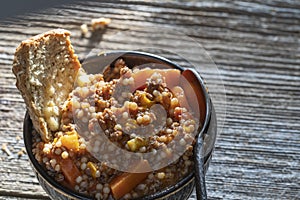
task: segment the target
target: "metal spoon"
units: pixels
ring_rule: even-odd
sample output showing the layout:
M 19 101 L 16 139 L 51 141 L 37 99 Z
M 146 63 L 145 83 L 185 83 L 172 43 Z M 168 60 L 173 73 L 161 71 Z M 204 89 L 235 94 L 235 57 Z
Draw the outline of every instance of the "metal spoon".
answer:
M 206 200 L 207 200 L 207 195 L 205 179 L 205 169 L 204 165 L 205 161 L 204 156 L 204 133 L 206 129 L 204 128 L 208 126 L 208 120 L 205 120 L 201 127 L 199 127 L 199 131 L 194 149 L 194 157 L 195 173 L 196 191 L 197 199 Z M 199 91 L 205 90 L 207 88 L 203 88 L 204 84 L 202 81 L 201 77 L 199 75 L 196 70 L 190 69 L 185 69 L 182 73 L 182 75 L 192 84 L 195 94 L 199 94 Z M 207 114 L 206 112 L 206 117 L 210 118 L 210 111 L 209 113 L 210 107 L 206 108 Z M 209 101 L 209 105 L 210 105 L 210 101 L 209 97 L 204 95 L 206 99 L 206 101 Z M 199 97 L 199 95 L 197 95 L 198 97 L 198 101 L 200 102 L 203 97 Z M 198 82 L 201 81 L 202 85 Z

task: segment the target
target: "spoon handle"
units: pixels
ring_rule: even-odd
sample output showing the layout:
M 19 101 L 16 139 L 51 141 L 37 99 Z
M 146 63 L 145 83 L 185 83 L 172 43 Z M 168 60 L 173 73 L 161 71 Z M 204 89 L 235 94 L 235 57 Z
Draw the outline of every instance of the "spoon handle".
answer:
M 198 152 L 195 156 L 195 163 L 196 171 L 195 169 L 196 187 L 196 191 L 197 199 L 200 200 L 207 200 L 207 196 L 205 178 L 204 160 L 203 151 L 203 136 L 201 135 L 199 135 L 195 148 L 197 149 L 196 152 Z

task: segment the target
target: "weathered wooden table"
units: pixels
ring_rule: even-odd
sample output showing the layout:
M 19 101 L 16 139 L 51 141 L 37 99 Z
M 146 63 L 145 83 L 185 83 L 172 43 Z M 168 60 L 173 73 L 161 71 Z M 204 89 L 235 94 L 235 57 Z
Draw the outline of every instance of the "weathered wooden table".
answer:
M 71 31 L 73 44 L 77 54 L 82 57 L 101 42 L 106 41 L 117 49 L 122 49 L 123 43 L 108 37 L 119 31 L 132 31 L 142 42 L 147 36 L 147 32 L 157 26 L 169 27 L 194 39 L 206 49 L 218 67 L 226 89 L 227 101 L 227 114 L 222 133 L 218 137 L 213 159 L 206 177 L 209 199 L 300 199 L 300 57 L 300 0 L 269 0 L 261 1 L 223 0 L 191 2 L 187 3 L 166 1 L 166 2 L 155 1 L 149 2 L 136 0 L 105 3 L 83 1 L 77 5 L 67 5 L 14 17 L 0 22 L 0 144 L 9 149 L 0 151 L 0 199 L 48 199 L 47 195 L 39 185 L 29 164 L 27 155 L 23 153 L 22 128 L 25 106 L 21 97 L 15 86 L 15 78 L 11 71 L 13 56 L 16 47 L 24 39 L 50 29 L 60 27 Z M 105 31 L 85 38 L 80 37 L 80 25 L 98 17 L 110 17 L 112 22 Z M 193 49 L 183 42 L 178 42 L 179 47 L 193 55 Z M 172 38 L 173 34 L 166 34 L 165 38 Z

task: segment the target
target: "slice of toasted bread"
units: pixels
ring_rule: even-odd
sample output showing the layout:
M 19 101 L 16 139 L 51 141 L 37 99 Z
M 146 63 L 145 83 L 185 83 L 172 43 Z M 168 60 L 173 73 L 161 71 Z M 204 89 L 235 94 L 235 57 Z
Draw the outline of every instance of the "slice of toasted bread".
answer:
M 33 37 L 22 42 L 16 50 L 13 65 L 13 72 L 16 76 L 17 80 L 16 86 L 20 91 L 23 97 L 35 128 L 41 134 L 43 141 L 48 141 L 52 139 L 52 134 L 59 129 L 61 116 L 61 107 L 74 87 L 74 81 L 80 68 L 80 63 L 76 55 L 70 42 L 70 32 L 63 29 L 56 29 Z

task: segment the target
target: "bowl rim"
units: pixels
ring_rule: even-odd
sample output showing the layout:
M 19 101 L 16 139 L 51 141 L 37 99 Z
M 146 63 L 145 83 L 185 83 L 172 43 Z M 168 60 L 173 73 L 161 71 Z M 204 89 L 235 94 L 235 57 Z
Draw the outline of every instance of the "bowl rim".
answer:
M 85 200 L 91 200 L 90 197 L 76 192 L 71 189 L 60 184 L 47 174 L 46 170 L 42 167 L 35 158 L 32 152 L 32 138 L 31 134 L 33 127 L 28 111 L 27 110 L 24 118 L 23 129 L 23 137 L 25 146 L 30 162 L 33 166 L 34 170 L 38 175 L 40 177 L 49 184 L 50 184 L 55 191 L 71 198 L 75 198 Z M 179 69 L 181 72 L 188 68 L 184 68 L 176 63 L 168 59 L 161 56 L 145 52 L 137 51 L 121 51 L 111 51 L 107 52 L 97 55 L 88 57 L 84 59 L 84 61 L 97 58 L 100 56 L 105 56 L 115 54 L 120 54 L 119 58 L 125 55 L 140 56 L 151 58 L 164 63 L 175 68 Z M 150 200 L 157 199 L 161 199 L 171 195 L 190 183 L 190 182 L 194 180 L 194 171 L 193 171 L 173 185 L 165 188 L 153 194 L 148 195 L 137 199 Z M 203 79 L 194 69 L 194 73 L 201 86 L 202 92 L 204 96 L 206 108 L 205 119 L 200 131 L 197 135 L 202 135 L 208 129 L 211 116 L 212 108 L 212 104 Z M 213 149 L 205 158 L 205 165 L 209 163 L 206 163 L 210 160 Z

